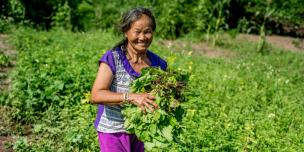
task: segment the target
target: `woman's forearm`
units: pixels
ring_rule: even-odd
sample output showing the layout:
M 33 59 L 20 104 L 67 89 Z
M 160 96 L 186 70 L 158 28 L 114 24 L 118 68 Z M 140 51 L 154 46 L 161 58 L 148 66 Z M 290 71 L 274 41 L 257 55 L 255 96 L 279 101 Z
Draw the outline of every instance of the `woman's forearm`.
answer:
M 109 90 L 101 90 L 93 92 L 92 91 L 91 99 L 91 103 L 96 104 L 102 104 L 115 105 L 122 104 L 122 103 L 124 99 L 123 100 L 123 95 L 124 94 L 120 93 L 113 92 Z

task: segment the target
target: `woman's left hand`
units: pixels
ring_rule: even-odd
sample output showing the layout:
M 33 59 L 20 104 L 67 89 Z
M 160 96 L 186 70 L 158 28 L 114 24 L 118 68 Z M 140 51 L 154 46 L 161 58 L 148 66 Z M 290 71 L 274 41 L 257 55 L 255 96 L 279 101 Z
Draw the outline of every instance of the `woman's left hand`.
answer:
M 145 113 L 147 108 L 151 111 L 154 111 L 155 108 L 159 108 L 157 104 L 154 102 L 155 98 L 156 97 L 148 93 L 131 93 L 133 94 L 129 94 L 129 98 L 130 102 L 140 107 L 143 112 Z

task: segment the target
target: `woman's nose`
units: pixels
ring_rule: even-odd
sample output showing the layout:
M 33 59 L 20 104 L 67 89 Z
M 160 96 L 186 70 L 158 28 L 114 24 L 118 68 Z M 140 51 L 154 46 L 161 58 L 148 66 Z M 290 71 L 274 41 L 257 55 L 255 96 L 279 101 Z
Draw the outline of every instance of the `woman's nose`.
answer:
M 139 40 L 144 40 L 145 38 L 145 37 L 144 33 L 140 33 L 139 36 Z

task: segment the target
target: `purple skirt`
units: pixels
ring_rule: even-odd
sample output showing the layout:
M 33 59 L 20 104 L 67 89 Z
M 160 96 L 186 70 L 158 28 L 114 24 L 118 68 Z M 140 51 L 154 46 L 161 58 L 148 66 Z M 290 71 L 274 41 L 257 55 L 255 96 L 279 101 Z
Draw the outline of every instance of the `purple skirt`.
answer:
M 106 133 L 98 132 L 98 138 L 101 152 L 144 152 L 144 145 L 134 134 L 122 133 Z

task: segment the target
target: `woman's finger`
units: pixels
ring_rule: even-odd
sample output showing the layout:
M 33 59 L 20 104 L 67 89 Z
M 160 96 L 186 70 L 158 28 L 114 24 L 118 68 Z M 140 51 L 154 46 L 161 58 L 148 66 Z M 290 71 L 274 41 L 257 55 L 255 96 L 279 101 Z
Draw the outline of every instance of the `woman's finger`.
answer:
M 149 101 L 149 105 L 150 104 L 157 108 L 159 107 L 153 100 L 147 99 L 146 100 L 148 103 Z
M 156 99 L 156 97 L 149 93 L 148 94 L 147 98 L 149 99 L 153 99 L 152 100 Z
M 140 107 L 144 114 L 145 112 L 146 114 L 146 108 L 145 110 L 144 106 L 140 106 Z
M 149 110 L 153 112 L 154 110 L 148 102 L 144 102 L 144 104 Z

